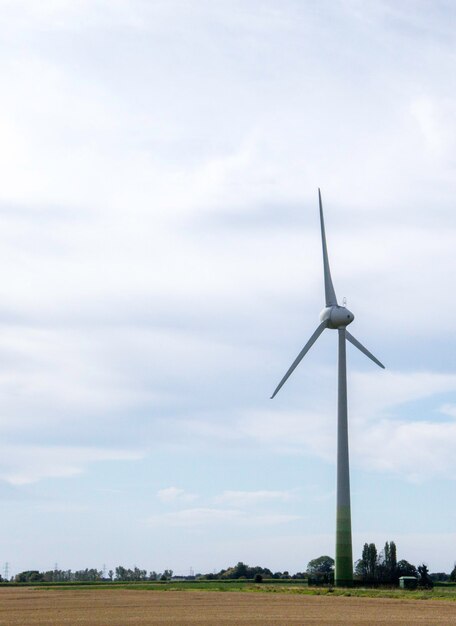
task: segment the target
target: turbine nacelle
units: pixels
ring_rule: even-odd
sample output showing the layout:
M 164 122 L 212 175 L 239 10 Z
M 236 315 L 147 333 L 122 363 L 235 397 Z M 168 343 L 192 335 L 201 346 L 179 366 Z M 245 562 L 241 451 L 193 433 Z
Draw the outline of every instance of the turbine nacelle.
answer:
M 354 314 L 345 307 L 336 305 L 333 306 L 325 307 L 320 314 L 320 322 L 327 322 L 327 328 L 336 329 L 345 327 L 352 323 L 354 319 Z

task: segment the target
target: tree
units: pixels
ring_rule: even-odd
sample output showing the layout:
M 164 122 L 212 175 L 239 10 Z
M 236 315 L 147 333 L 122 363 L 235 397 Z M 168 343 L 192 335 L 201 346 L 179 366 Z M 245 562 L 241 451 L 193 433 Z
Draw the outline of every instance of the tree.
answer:
M 171 579 L 173 575 L 173 570 L 169 569 L 165 569 L 160 578 L 161 581 L 171 580 Z
M 392 569 L 396 569 L 397 565 L 397 551 L 395 542 L 391 541 L 390 544 L 390 559 L 391 567 Z
M 334 573 L 334 559 L 326 555 L 324 555 L 310 561 L 307 566 L 307 572 L 310 579 L 316 579 L 316 581 L 321 582 L 329 583 L 333 581 Z
M 94 568 L 88 568 L 74 572 L 73 579 L 76 581 L 86 581 L 93 582 L 98 581 L 103 579 L 103 572 Z
M 396 544 L 392 541 L 385 543 L 384 549 L 379 554 L 374 543 L 365 543 L 363 547 L 361 559 L 358 560 L 355 565 L 355 575 L 364 582 L 370 583 L 397 584 L 399 575 L 398 570 Z
M 384 549 L 381 554 L 377 558 L 377 573 L 376 577 L 379 582 L 393 584 L 398 582 L 397 569 L 396 544 L 392 541 L 387 543 L 386 541 Z
M 248 566 L 242 562 L 238 562 L 236 566 L 233 569 L 233 575 L 232 577 L 237 579 L 243 577 L 247 578 L 248 570 Z
M 281 573 L 272 574 L 271 570 L 259 566 L 251 567 L 242 562 L 238 562 L 236 565 L 225 570 L 221 570 L 218 574 L 206 575 L 206 579 L 212 578 L 233 579 L 245 578 L 248 579 L 255 579 L 256 574 L 260 574 L 264 577 L 270 578 L 281 577 Z
M 396 547 L 395 543 L 392 541 L 387 543 L 386 541 L 383 556 L 383 563 L 387 574 L 390 579 L 393 579 L 394 575 L 395 575 L 397 566 Z
M 361 558 L 355 563 L 355 574 L 364 581 L 368 580 L 368 545 L 366 542 L 363 547 L 362 554 Z
M 127 570 L 122 566 L 117 566 L 115 569 L 115 576 L 116 580 L 121 581 L 126 581 L 127 579 Z
M 428 567 L 424 563 L 419 566 L 418 565 L 419 581 L 419 585 L 426 588 L 431 588 L 433 587 L 433 583 L 431 578 L 430 577 Z
M 452 582 L 456 582 L 456 563 L 455 561 L 454 567 L 451 573 L 450 574 L 450 579 Z
M 382 560 L 386 568 L 387 568 L 391 558 L 390 553 L 391 553 L 390 548 L 390 543 L 386 542 L 384 547 Z
M 405 560 L 400 560 L 397 564 L 397 574 L 398 578 L 404 576 L 414 576 L 418 577 L 418 573 L 416 567 Z
M 373 542 L 369 544 L 365 543 L 363 547 L 362 555 L 361 559 L 357 562 L 355 571 L 360 575 L 363 580 L 372 582 L 377 579 L 378 567 L 378 555 L 376 546 Z
M 44 578 L 44 574 L 36 570 L 32 570 L 30 571 L 26 571 L 18 573 L 15 577 L 15 582 L 42 582 Z
M 334 568 L 334 559 L 326 555 L 324 555 L 310 561 L 307 566 L 307 571 L 310 575 L 321 574 L 327 574 L 332 572 Z
M 362 556 L 360 562 L 360 570 L 363 576 L 364 581 L 365 580 L 369 579 L 370 575 L 369 562 L 369 544 L 365 543 L 363 547 Z
M 398 580 L 397 571 L 397 553 L 396 546 L 395 542 L 391 541 L 390 544 L 390 555 L 389 570 L 391 582 L 392 582 L 397 584 Z
M 147 580 L 147 572 L 146 570 L 142 570 L 135 566 L 134 570 L 132 572 L 132 580 L 137 581 L 142 581 Z M 165 570 L 166 573 L 166 571 L 170 571 L 172 577 L 172 570 Z
M 366 553 L 367 561 L 367 567 L 368 577 L 373 580 L 377 579 L 376 578 L 377 570 L 377 560 L 378 556 L 377 549 L 374 543 L 370 543 L 367 547 L 367 555 Z

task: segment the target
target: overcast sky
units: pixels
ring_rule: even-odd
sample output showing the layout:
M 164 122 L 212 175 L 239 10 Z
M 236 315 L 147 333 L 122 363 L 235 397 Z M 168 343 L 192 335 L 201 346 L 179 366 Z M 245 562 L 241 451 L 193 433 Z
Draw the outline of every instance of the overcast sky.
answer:
M 273 402 L 268 397 L 315 328 L 324 303 L 317 188 L 322 188 L 331 266 L 336 293 L 356 315 L 350 331 L 388 367 L 384 372 L 349 345 L 349 396 L 354 557 L 359 558 L 363 542 L 396 540 L 399 558 L 427 563 L 432 571 L 450 571 L 456 558 L 456 333 L 454 328 L 456 255 L 456 137 L 455 6 L 451 1 L 313 0 L 0 0 L 0 395 L 0 565 L 8 560 L 11 573 L 26 569 L 138 566 L 153 570 L 212 571 L 240 561 L 295 572 L 321 554 L 334 554 L 337 333 L 327 330 Z

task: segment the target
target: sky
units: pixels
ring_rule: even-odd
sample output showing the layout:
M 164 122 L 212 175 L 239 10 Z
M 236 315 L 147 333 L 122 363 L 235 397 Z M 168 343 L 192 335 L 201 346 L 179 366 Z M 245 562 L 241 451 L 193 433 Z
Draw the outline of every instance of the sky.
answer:
M 336 293 L 356 316 L 349 330 L 387 366 L 384 372 L 350 345 L 347 349 L 354 559 L 360 558 L 363 542 L 396 541 L 399 557 L 449 573 L 456 559 L 456 332 L 454 328 L 456 255 L 456 140 L 455 5 L 450 1 L 369 0 L 195 0 L 0 0 L 0 316 L 0 571 L 7 562 L 10 575 L 23 570 L 134 567 L 181 573 L 218 571 L 240 561 L 282 571 L 304 571 L 310 559 L 334 552 L 337 333 L 326 331 L 272 402 L 270 395 L 319 322 L 324 297 L 317 189 L 322 189 L 330 260 Z

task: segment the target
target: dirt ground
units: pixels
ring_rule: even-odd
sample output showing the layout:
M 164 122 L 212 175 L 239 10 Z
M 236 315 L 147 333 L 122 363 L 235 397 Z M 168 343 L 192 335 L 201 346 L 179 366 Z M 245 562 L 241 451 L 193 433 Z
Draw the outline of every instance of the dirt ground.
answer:
M 115 626 L 173 625 L 256 626 L 306 625 L 331 626 L 369 626 L 373 625 L 402 626 L 417 626 L 456 625 L 456 603 L 446 601 L 424 600 L 405 600 L 295 595 L 277 593 L 138 591 L 121 589 L 91 590 L 44 590 L 33 588 L 2 588 L 0 592 L 0 626 L 62 626 L 66 625 Z

